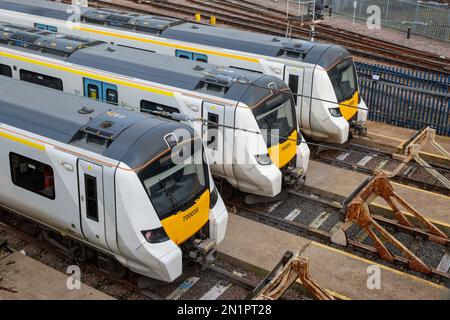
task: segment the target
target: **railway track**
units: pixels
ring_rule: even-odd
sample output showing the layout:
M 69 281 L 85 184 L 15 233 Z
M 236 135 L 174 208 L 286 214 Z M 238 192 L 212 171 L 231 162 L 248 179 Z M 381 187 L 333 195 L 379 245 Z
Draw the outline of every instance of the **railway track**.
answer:
M 244 299 L 258 284 L 262 277 L 232 266 L 222 260 L 212 265 L 202 266 L 190 261 L 185 266 L 185 273 L 173 283 L 166 283 L 143 277 L 130 271 L 125 279 L 117 279 L 105 273 L 94 263 L 89 261 L 79 262 L 71 255 L 52 244 L 32 235 L 20 229 L 23 225 L 23 220 L 18 218 L 13 214 L 0 210 L 0 233 L 2 239 L 12 239 L 18 242 L 7 247 L 17 251 L 22 250 L 40 252 L 35 257 L 38 261 L 41 254 L 45 251 L 46 262 L 53 259 L 64 261 L 64 267 L 74 264 L 80 265 L 82 272 L 82 282 L 85 277 L 90 279 L 88 284 L 118 299 L 158 300 L 199 299 L 209 300 L 222 299 Z M 286 295 L 286 299 L 305 299 L 304 295 L 291 289 Z M 120 288 L 120 294 L 109 292 L 111 287 Z M 98 279 L 97 284 L 92 283 L 94 278 Z M 47 258 L 49 253 L 54 258 Z M 59 271 L 65 272 L 64 268 Z M 62 263 L 58 263 L 59 268 Z
M 312 159 L 339 167 L 367 174 L 372 175 L 381 170 L 393 170 L 403 162 L 394 158 L 393 153 L 353 143 L 350 143 L 348 147 L 344 150 L 340 148 L 313 147 L 311 153 Z M 445 195 L 450 196 L 450 190 L 437 179 L 433 176 L 422 166 L 413 162 L 404 167 L 398 174 L 391 178 L 391 180 L 408 185 L 411 185 L 422 189 L 439 193 Z M 440 164 L 432 164 L 433 167 L 445 177 L 450 180 L 450 168 Z
M 400 50 L 411 55 L 429 60 L 439 61 L 448 63 L 447 58 L 434 54 L 414 49 L 387 41 L 353 32 L 341 28 L 318 24 L 315 28 L 320 32 L 331 36 L 345 38 L 355 42 L 366 42 L 376 46 L 393 50 Z M 218 0 L 217 2 L 225 2 L 228 6 L 232 5 L 233 7 L 245 10 L 253 10 L 259 14 L 272 19 L 276 17 L 280 19 L 286 18 L 286 12 L 277 9 L 271 8 L 261 5 L 259 5 L 247 0 Z
M 449 259 L 450 240 L 439 243 L 431 241 L 428 233 L 416 228 L 406 227 L 395 220 L 381 216 L 374 215 L 374 220 L 414 253 L 420 259 L 430 267 L 431 271 L 426 274 L 421 274 L 411 270 L 410 261 L 394 246 L 390 243 L 385 243 L 386 247 L 394 254 L 391 263 L 381 259 L 374 241 L 359 225 L 355 224 L 345 231 L 347 239 L 346 245 L 338 244 L 334 240 L 341 231 L 345 224 L 346 212 L 346 204 L 337 202 L 318 195 L 303 193 L 293 190 L 288 190 L 285 199 L 273 203 L 257 204 L 253 203 L 249 205 L 245 203 L 245 198 L 241 195 L 235 196 L 226 203 L 230 211 L 241 216 L 260 222 L 296 235 L 358 255 L 375 262 L 384 264 L 405 272 L 413 273 L 434 282 L 450 286 Z M 373 230 L 375 234 L 385 240 L 377 230 Z
M 249 1 L 239 4 L 234 0 L 227 0 L 206 3 L 198 0 L 186 0 L 190 5 L 169 2 L 157 2 L 141 0 L 123 0 L 103 1 L 92 1 L 98 6 L 126 10 L 134 10 L 144 13 L 149 13 L 178 18 L 194 21 L 194 13 L 198 12 L 208 16 L 216 15 L 218 23 L 246 30 L 281 36 L 286 36 L 286 16 L 275 10 L 270 13 L 261 6 L 249 5 Z M 318 24 L 315 29 L 320 32 L 315 37 L 323 41 L 342 45 L 355 55 L 410 67 L 419 68 L 429 71 L 450 74 L 450 68 L 447 60 L 435 55 L 401 46 L 374 38 L 353 33 L 345 30 L 325 26 Z M 292 31 L 292 37 L 296 38 L 309 39 L 309 31 L 307 27 L 293 26 Z M 252 12 L 248 12 L 251 8 Z

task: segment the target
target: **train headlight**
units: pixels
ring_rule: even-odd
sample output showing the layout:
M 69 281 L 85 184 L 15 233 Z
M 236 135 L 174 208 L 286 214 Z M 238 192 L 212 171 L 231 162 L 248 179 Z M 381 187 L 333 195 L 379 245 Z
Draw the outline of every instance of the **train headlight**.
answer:
M 263 165 L 268 165 L 272 164 L 272 162 L 270 158 L 269 154 L 263 154 L 261 155 L 255 155 L 256 161 L 257 159 L 258 164 Z
M 165 231 L 163 227 L 160 227 L 160 228 L 149 230 L 142 231 L 142 233 L 146 240 L 150 243 L 159 243 L 164 242 L 170 240 Z
M 214 187 L 214 189 L 211 194 L 210 197 L 210 209 L 213 209 L 215 206 L 218 200 L 219 196 L 218 190 L 217 187 Z
M 337 108 L 329 108 L 329 110 L 330 114 L 334 117 L 342 117 L 342 114 L 339 107 Z

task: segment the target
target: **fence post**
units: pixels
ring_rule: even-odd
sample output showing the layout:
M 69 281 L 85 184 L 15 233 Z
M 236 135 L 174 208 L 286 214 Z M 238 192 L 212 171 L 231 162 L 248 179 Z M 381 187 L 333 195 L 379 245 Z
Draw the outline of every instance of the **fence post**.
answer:
M 411 30 L 414 30 L 414 27 L 418 19 L 419 13 L 419 5 L 420 5 L 417 1 L 415 13 L 414 20 L 411 25 Z M 408 33 L 412 32 L 408 30 Z
M 390 0 L 387 0 L 386 9 L 386 19 L 385 17 L 386 21 L 389 21 L 388 17 L 389 11 Z
M 447 30 L 446 35 L 447 33 L 445 41 L 449 42 L 450 40 L 450 8 L 447 9 L 448 13 L 448 16 L 446 28 Z

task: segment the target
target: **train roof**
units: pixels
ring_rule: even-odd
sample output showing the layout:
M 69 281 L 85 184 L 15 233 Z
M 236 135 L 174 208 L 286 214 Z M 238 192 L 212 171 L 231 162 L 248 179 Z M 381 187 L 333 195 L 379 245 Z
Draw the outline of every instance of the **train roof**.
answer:
M 0 46 L 11 48 L 17 50 L 46 56 L 73 64 L 100 70 L 178 88 L 207 94 L 235 101 L 241 101 L 249 106 L 253 106 L 266 97 L 270 90 L 269 85 L 275 83 L 278 89 L 287 89 L 286 84 L 275 77 L 241 69 L 221 67 L 216 65 L 153 53 L 142 50 L 110 44 L 85 38 L 64 35 L 33 28 L 28 28 L 0 22 Z M 247 93 L 250 88 L 252 95 Z
M 82 148 L 125 163 L 132 168 L 139 167 L 161 154 L 164 150 L 168 149 L 168 142 L 163 137 L 177 129 L 182 128 L 193 134 L 192 128 L 177 122 L 167 120 L 149 115 L 128 111 L 109 104 L 47 88 L 2 76 L 0 76 L 0 85 L 3 93 L 0 97 L 0 123 L 1 123 L 43 136 L 60 142 Z
M 106 24 L 113 28 L 139 32 L 176 40 L 212 46 L 216 47 L 293 60 L 313 64 L 317 64 L 327 69 L 333 66 L 336 62 L 351 56 L 345 48 L 336 45 L 277 37 L 263 34 L 233 29 L 190 23 L 180 20 L 107 9 L 81 8 L 82 18 L 91 23 Z M 0 0 L 0 8 L 10 10 L 59 19 L 67 19 L 69 15 L 66 11 L 68 6 L 64 4 L 51 2 L 43 0 L 28 0 L 26 4 L 19 0 Z
M 233 50 L 241 51 L 268 56 L 304 62 L 316 65 L 317 64 L 327 69 L 334 65 L 336 61 L 350 56 L 349 52 L 344 48 L 336 45 L 278 37 L 257 33 L 245 31 L 191 23 L 185 23 L 169 27 L 161 33 L 161 37 L 177 40 L 213 46 Z

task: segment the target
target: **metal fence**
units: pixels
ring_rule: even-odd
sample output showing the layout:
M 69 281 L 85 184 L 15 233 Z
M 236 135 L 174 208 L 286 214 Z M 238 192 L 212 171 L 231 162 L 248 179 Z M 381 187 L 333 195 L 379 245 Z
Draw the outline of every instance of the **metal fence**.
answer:
M 435 128 L 438 134 L 450 136 L 450 76 L 439 74 L 433 74 L 420 71 L 413 71 L 402 68 L 355 62 L 358 71 L 361 94 L 369 109 L 369 119 L 394 125 L 419 130 L 428 126 Z
M 366 21 L 372 14 L 372 12 L 367 12 L 368 7 L 372 5 L 378 6 L 381 10 L 381 25 L 401 30 L 406 32 L 411 26 L 411 33 L 445 41 L 450 41 L 450 6 L 447 4 L 407 0 L 325 0 L 328 4 L 332 3 L 334 13 Z

